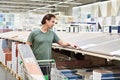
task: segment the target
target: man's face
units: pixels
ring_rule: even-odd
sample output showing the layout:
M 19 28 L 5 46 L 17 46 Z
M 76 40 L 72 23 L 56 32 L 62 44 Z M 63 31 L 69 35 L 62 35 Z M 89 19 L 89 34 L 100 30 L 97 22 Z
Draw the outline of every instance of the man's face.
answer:
M 55 18 L 53 17 L 52 16 L 51 20 L 46 20 L 47 25 L 50 30 L 55 24 Z

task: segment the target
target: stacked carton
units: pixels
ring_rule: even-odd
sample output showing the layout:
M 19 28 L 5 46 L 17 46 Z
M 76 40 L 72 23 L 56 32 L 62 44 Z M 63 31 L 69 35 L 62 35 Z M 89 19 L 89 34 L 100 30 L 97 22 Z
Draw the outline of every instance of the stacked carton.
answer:
M 93 70 L 93 80 L 120 80 L 120 70 L 118 69 L 108 69 L 110 70 L 104 69 L 96 69 L 98 70 Z
M 9 62 L 10 63 L 12 59 L 11 58 L 11 50 L 8 48 L 4 48 L 6 49 L 3 49 L 4 58 L 5 62 L 5 65 L 7 65 L 8 60 Z M 10 66 L 9 65 L 9 67 L 10 67 Z
M 12 70 L 17 73 L 17 59 L 16 50 L 16 46 L 15 42 L 12 42 Z
M 93 72 L 92 74 L 93 69 L 88 69 L 90 68 L 86 69 L 88 68 L 81 68 L 83 69 L 78 69 L 76 74 L 81 75 L 83 78 L 83 80 L 92 80 L 92 78 L 93 74 L 92 76 Z
M 12 42 L 12 68 L 14 72 L 18 73 L 18 69 L 19 65 L 17 64 L 19 63 L 18 60 L 18 46 L 19 42 Z
M 3 39 L 0 39 L 0 60 L 2 63 L 5 62 L 3 58 L 3 55 L 2 44 Z
M 76 74 L 77 70 L 72 70 L 66 69 L 64 70 L 60 70 L 61 74 L 65 76 L 67 80 L 83 80 L 83 77 L 80 75 L 78 75 Z
M 5 65 L 6 65 L 11 68 L 11 64 L 12 66 L 11 62 L 12 58 L 11 60 L 12 56 L 11 58 L 11 49 L 8 47 L 9 43 L 8 45 L 8 40 L 4 39 L 1 39 L 0 42 L 0 48 L 1 46 L 0 51 L 1 52 L 0 57 L 1 58 L 0 61 Z

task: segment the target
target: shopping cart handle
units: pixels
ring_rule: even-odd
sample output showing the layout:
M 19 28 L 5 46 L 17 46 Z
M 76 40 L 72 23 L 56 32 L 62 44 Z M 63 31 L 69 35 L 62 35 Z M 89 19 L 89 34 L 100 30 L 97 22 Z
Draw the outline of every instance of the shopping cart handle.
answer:
M 51 60 L 37 60 L 37 62 L 50 62 L 54 63 L 56 61 L 53 59 L 49 59 Z

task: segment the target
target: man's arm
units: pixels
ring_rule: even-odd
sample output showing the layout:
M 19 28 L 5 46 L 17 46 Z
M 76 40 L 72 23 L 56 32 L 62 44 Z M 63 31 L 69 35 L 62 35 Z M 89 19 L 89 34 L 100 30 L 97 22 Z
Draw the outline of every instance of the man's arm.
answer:
M 32 44 L 32 43 L 28 41 L 25 43 L 31 46 Z
M 59 39 L 58 44 L 64 47 L 70 46 L 74 48 L 78 48 L 77 47 L 75 44 L 71 44 L 67 42 L 65 42 L 61 40 L 60 41 Z

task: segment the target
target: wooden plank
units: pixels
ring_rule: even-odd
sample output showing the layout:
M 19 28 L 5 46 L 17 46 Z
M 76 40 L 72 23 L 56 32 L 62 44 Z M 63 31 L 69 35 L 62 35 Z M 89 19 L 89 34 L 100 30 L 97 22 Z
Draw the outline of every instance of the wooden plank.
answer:
M 23 61 L 23 63 L 26 69 L 27 73 L 31 76 L 36 80 L 45 80 L 42 72 L 38 64 L 32 51 L 29 45 L 23 44 L 19 44 L 18 46 L 18 50 Z

